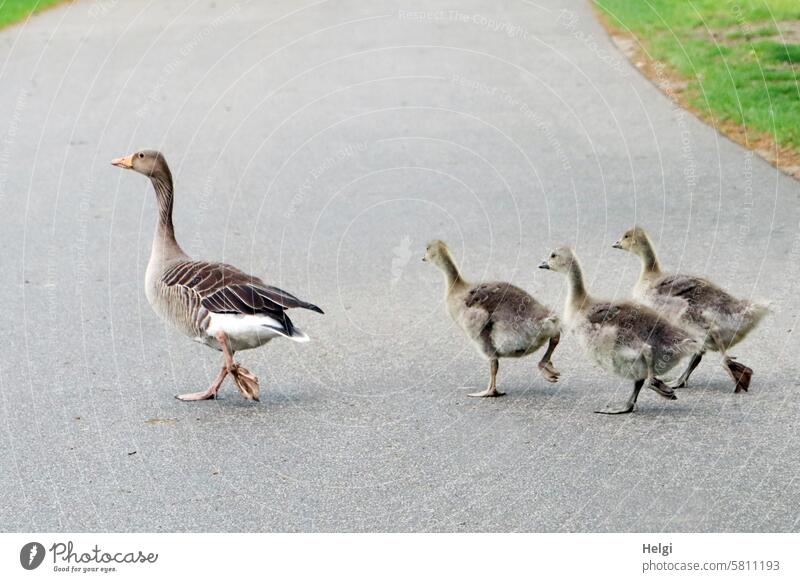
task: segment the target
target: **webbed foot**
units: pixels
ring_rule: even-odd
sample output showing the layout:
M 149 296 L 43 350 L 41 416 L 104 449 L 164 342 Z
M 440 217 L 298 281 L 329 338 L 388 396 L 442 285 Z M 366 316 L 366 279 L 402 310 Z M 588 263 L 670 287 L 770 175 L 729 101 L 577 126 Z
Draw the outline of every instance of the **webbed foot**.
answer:
M 599 410 L 593 411 L 599 414 L 616 415 L 620 414 L 633 413 L 635 405 L 631 403 L 627 403 L 623 406 L 615 406 L 611 405 Z
M 255 401 L 259 401 L 259 395 L 260 391 L 258 378 L 248 370 L 237 363 L 231 365 L 228 371 L 232 375 L 237 387 L 246 399 Z
M 181 401 L 187 402 L 190 401 L 199 401 L 209 399 L 216 399 L 216 391 L 208 390 L 204 391 L 184 394 L 180 395 L 175 395 L 175 398 Z
M 182 401 L 199 401 L 209 399 L 216 399 L 217 394 L 228 372 L 226 367 L 222 366 L 217 376 L 211 385 L 207 390 L 199 392 L 183 394 L 184 395 L 176 395 L 175 398 Z
M 541 361 L 538 365 L 540 372 L 546 381 L 553 383 L 558 382 L 560 376 L 560 372 L 555 368 L 551 361 L 548 361 L 543 363 Z
M 730 358 L 725 361 L 725 366 L 730 376 L 735 381 L 735 393 L 747 392 L 752 378 L 753 370 L 747 366 L 736 361 L 732 358 Z
M 498 397 L 506 395 L 504 392 L 499 391 L 495 388 L 488 388 L 483 391 L 479 392 L 469 393 L 468 396 L 471 397 L 481 398 L 486 397 Z
M 657 378 L 653 378 L 647 381 L 647 386 L 661 396 L 667 399 L 676 401 L 677 397 L 674 393 L 674 389 L 659 379 Z

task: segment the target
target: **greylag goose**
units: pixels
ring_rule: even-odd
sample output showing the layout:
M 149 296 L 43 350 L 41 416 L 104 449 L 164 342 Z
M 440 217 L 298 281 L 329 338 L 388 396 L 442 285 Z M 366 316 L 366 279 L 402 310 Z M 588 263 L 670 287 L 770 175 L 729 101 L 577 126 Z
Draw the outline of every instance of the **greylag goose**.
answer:
M 192 339 L 223 352 L 223 364 L 218 374 L 207 390 L 175 396 L 180 400 L 193 401 L 215 398 L 227 375 L 231 374 L 239 390 L 249 400 L 259 400 L 259 383 L 257 377 L 232 359 L 235 352 L 259 347 L 279 336 L 299 342 L 308 341 L 308 337 L 293 325 L 285 310 L 292 308 L 302 308 L 322 313 L 321 309 L 230 265 L 216 262 L 196 261 L 189 258 L 176 241 L 172 219 L 173 201 L 173 183 L 171 173 L 164 156 L 159 151 L 143 150 L 131 155 L 113 160 L 113 166 L 133 170 L 150 178 L 155 191 L 159 215 L 145 277 L 145 290 L 148 301 L 156 313 Z
M 701 339 L 701 347 L 692 357 L 686 369 L 672 385 L 676 388 L 684 388 L 706 351 L 719 351 L 723 357 L 723 367 L 734 382 L 736 393 L 749 390 L 753 370 L 726 353 L 749 334 L 769 311 L 768 304 L 739 299 L 731 295 L 707 279 L 679 274 L 663 274 L 653 244 L 645 230 L 639 227 L 633 227 L 625 232 L 612 247 L 633 253 L 641 259 L 642 269 L 633 291 L 635 298 L 668 317 Z
M 628 302 L 613 302 L 597 300 L 590 296 L 586 289 L 579 261 L 573 250 L 566 246 L 553 251 L 539 267 L 565 274 L 568 278 L 569 290 L 565 305 L 565 322 L 576 335 L 585 350 L 595 362 L 608 371 L 634 381 L 634 389 L 624 406 L 611 406 L 595 412 L 607 414 L 620 414 L 633 412 L 640 390 L 645 384 L 664 398 L 675 399 L 674 391 L 657 377 L 673 368 L 679 361 L 697 348 L 698 342 L 682 329 L 668 322 L 646 306 Z
M 560 339 L 560 327 L 559 318 L 525 291 L 508 283 L 494 282 L 471 284 L 463 278 L 447 246 L 443 241 L 436 240 L 428 244 L 423 261 L 434 263 L 443 272 L 446 284 L 445 297 L 448 313 L 490 363 L 490 379 L 487 389 L 468 395 L 474 397 L 493 397 L 505 395 L 497 389 L 496 380 L 500 358 L 514 358 L 526 356 L 535 352 L 548 341 L 548 347 L 538 365 L 541 374 L 548 382 L 558 382 L 559 375 L 550 358 Z

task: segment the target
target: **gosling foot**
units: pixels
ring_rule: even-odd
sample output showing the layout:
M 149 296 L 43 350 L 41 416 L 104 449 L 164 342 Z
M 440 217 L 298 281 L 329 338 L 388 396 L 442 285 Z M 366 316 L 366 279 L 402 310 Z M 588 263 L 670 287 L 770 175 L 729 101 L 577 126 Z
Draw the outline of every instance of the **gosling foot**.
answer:
M 540 362 L 538 365 L 540 372 L 546 381 L 553 383 L 558 382 L 560 376 L 560 372 L 555 368 L 551 361 L 548 360 L 547 362 Z
M 735 384 L 735 393 L 747 392 L 752 378 L 753 370 L 745 365 L 735 361 L 732 357 L 725 361 L 725 367 L 729 375 L 733 380 Z
M 668 387 L 674 390 L 677 389 L 682 389 L 687 388 L 688 384 L 688 380 L 682 380 L 678 379 L 666 384 Z
M 634 411 L 635 405 L 634 403 L 627 403 L 622 406 L 618 406 L 611 405 L 599 410 L 596 410 L 595 413 L 601 414 L 614 415 L 631 413 Z
M 471 397 L 481 398 L 488 397 L 498 397 L 505 396 L 505 393 L 497 390 L 496 388 L 491 387 L 479 392 L 469 393 L 468 396 Z
M 232 375 L 236 385 L 239 390 L 246 399 L 255 401 L 259 401 L 259 394 L 260 390 L 259 385 L 258 378 L 248 370 L 237 363 L 230 367 L 228 371 Z
M 657 378 L 652 378 L 647 381 L 647 386 L 661 396 L 667 399 L 676 401 L 677 397 L 674 393 L 674 389 L 659 379 Z

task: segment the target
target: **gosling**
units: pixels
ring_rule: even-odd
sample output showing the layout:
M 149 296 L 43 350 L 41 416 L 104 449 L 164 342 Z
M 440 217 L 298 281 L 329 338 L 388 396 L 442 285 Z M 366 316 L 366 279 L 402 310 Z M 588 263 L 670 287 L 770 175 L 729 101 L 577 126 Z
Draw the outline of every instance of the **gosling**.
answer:
M 579 261 L 573 250 L 566 246 L 553 251 L 545 261 L 540 264 L 540 268 L 563 273 L 568 277 L 569 290 L 565 305 L 564 319 L 566 324 L 576 335 L 588 355 L 605 370 L 634 381 L 633 391 L 623 406 L 610 406 L 596 412 L 604 414 L 621 414 L 633 412 L 640 391 L 645 384 L 665 399 L 676 400 L 674 390 L 657 377 L 672 369 L 684 357 L 696 350 L 699 344 L 687 332 L 663 319 L 648 307 L 630 302 L 613 302 L 597 300 L 590 296 L 586 289 Z
M 727 352 L 746 337 L 769 311 L 768 304 L 738 299 L 705 278 L 678 274 L 663 274 L 653 244 L 644 229 L 633 226 L 612 247 L 630 252 L 640 257 L 642 264 L 641 274 L 633 289 L 634 297 L 670 319 L 700 339 L 700 347 L 693 355 L 686 369 L 672 385 L 675 389 L 687 387 L 689 378 L 700 362 L 706 351 L 719 351 L 723 358 L 723 366 L 735 385 L 734 393 L 748 391 L 753 373 L 752 369 L 737 361 Z
M 482 355 L 488 359 L 490 366 L 490 379 L 487 388 L 481 392 L 469 393 L 471 397 L 501 397 L 505 393 L 498 390 L 496 380 L 500 358 L 518 358 L 532 354 L 548 342 L 548 346 L 537 366 L 546 381 L 553 383 L 558 381 L 560 375 L 550 359 L 560 339 L 560 322 L 558 316 L 523 290 L 506 282 L 469 283 L 462 276 L 446 244 L 438 239 L 428 244 L 423 261 L 433 263 L 443 272 L 446 284 L 445 295 L 447 310 L 450 316 L 472 341 Z

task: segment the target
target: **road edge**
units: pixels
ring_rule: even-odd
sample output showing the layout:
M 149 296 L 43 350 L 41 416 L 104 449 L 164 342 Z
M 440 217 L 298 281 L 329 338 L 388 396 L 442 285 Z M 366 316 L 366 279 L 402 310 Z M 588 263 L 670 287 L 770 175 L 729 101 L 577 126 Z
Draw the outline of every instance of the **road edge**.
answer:
M 55 8 L 70 3 L 74 2 L 74 0 L 55 0 L 50 4 L 41 8 L 35 8 L 20 18 L 4 25 L 0 25 L 0 32 L 3 32 L 17 26 L 24 25 L 31 18 Z
M 595 17 L 608 35 L 611 42 L 636 70 L 646 78 L 668 98 L 706 124 L 712 127 L 721 134 L 732 141 L 752 151 L 785 174 L 800 181 L 800 152 L 791 147 L 778 144 L 772 135 L 766 132 L 752 129 L 748 130 L 746 126 L 732 121 L 717 119 L 710 110 L 702 110 L 689 103 L 685 90 L 688 85 L 688 80 L 667 64 L 652 57 L 634 33 L 622 29 L 611 23 L 607 15 L 592 1 L 590 5 Z

